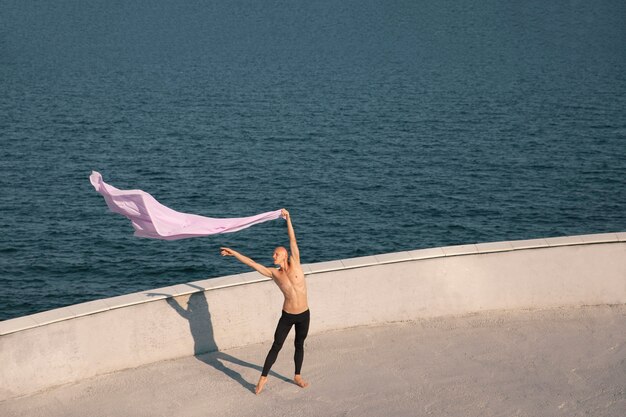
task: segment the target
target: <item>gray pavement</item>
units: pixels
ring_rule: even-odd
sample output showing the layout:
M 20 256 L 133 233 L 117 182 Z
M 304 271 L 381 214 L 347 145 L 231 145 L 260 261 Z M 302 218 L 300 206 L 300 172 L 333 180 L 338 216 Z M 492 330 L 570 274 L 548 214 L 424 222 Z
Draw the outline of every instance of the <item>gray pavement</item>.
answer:
M 293 333 L 286 342 L 263 393 L 256 397 L 252 391 L 270 342 L 194 357 L 183 358 L 119 372 L 55 388 L 30 396 L 0 402 L 0 416 L 56 417 L 143 416 L 537 416 L 626 416 L 626 305 L 526 311 L 500 311 L 349 329 L 310 336 L 307 342 L 303 375 L 312 385 L 304 390 L 290 382 L 293 370 Z

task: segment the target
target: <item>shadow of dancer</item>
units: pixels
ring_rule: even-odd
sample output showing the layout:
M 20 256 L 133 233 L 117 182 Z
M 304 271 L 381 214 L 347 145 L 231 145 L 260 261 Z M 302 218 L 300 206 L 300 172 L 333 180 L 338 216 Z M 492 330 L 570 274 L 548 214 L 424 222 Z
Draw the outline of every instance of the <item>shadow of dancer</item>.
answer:
M 236 371 L 224 365 L 224 361 L 237 365 L 254 369 L 261 372 L 263 367 L 239 359 L 218 350 L 214 337 L 213 327 L 209 308 L 204 289 L 192 284 L 185 284 L 202 291 L 193 294 L 189 297 L 188 304 L 186 309 L 175 300 L 171 294 L 157 293 L 148 293 L 149 296 L 167 296 L 166 302 L 181 316 L 188 321 L 194 342 L 194 356 L 199 360 L 215 368 L 239 383 L 250 392 L 254 393 L 256 385 L 247 381 Z M 285 377 L 272 371 L 272 375 L 287 382 L 294 383 L 291 379 Z

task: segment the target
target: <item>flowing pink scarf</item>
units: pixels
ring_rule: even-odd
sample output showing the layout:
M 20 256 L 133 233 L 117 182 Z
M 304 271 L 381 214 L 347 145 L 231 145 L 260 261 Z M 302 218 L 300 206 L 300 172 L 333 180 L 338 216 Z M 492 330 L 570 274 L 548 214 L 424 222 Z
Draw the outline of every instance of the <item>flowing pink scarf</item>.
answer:
M 161 204 L 150 194 L 141 190 L 120 190 L 104 182 L 100 173 L 92 171 L 90 182 L 94 187 L 104 198 L 110 210 L 126 217 L 131 221 L 135 231 L 134 235 L 139 237 L 172 240 L 210 235 L 214 234 L 234 232 L 262 222 L 281 218 L 281 210 L 272 211 L 248 217 L 238 218 L 213 218 L 178 212 Z

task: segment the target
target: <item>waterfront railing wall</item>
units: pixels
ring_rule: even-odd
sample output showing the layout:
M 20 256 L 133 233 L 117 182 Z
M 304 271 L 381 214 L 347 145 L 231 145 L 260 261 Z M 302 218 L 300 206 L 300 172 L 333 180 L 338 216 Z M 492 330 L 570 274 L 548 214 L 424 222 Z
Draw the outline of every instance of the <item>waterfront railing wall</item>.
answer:
M 572 306 L 626 303 L 626 232 L 466 245 L 408 251 L 304 265 L 308 283 L 310 308 L 312 313 L 310 334 L 351 327 L 499 309 L 537 309 Z M 159 361 L 252 344 L 271 340 L 282 302 L 282 297 L 273 282 L 255 272 L 183 284 L 80 304 L 0 322 L 0 400 L 26 395 L 54 386 Z

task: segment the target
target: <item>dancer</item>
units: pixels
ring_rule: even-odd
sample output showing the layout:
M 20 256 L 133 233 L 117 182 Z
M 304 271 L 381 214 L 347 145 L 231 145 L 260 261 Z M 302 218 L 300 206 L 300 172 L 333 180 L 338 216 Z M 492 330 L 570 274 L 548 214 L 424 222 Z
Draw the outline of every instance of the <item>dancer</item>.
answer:
M 291 328 L 295 324 L 295 352 L 294 356 L 295 368 L 294 382 L 303 389 L 309 385 L 301 376 L 301 371 L 304 355 L 304 342 L 308 333 L 310 318 L 310 313 L 308 307 L 306 284 L 300 262 L 299 252 L 289 212 L 283 208 L 281 212 L 287 223 L 291 254 L 282 246 L 275 248 L 273 255 L 274 264 L 279 268 L 268 268 L 260 264 L 230 248 L 221 247 L 221 256 L 233 256 L 238 260 L 254 269 L 263 275 L 272 278 L 279 288 L 284 296 L 283 310 L 274 335 L 274 342 L 266 358 L 262 372 L 255 391 L 257 395 L 262 391 L 271 367 L 274 363 Z

